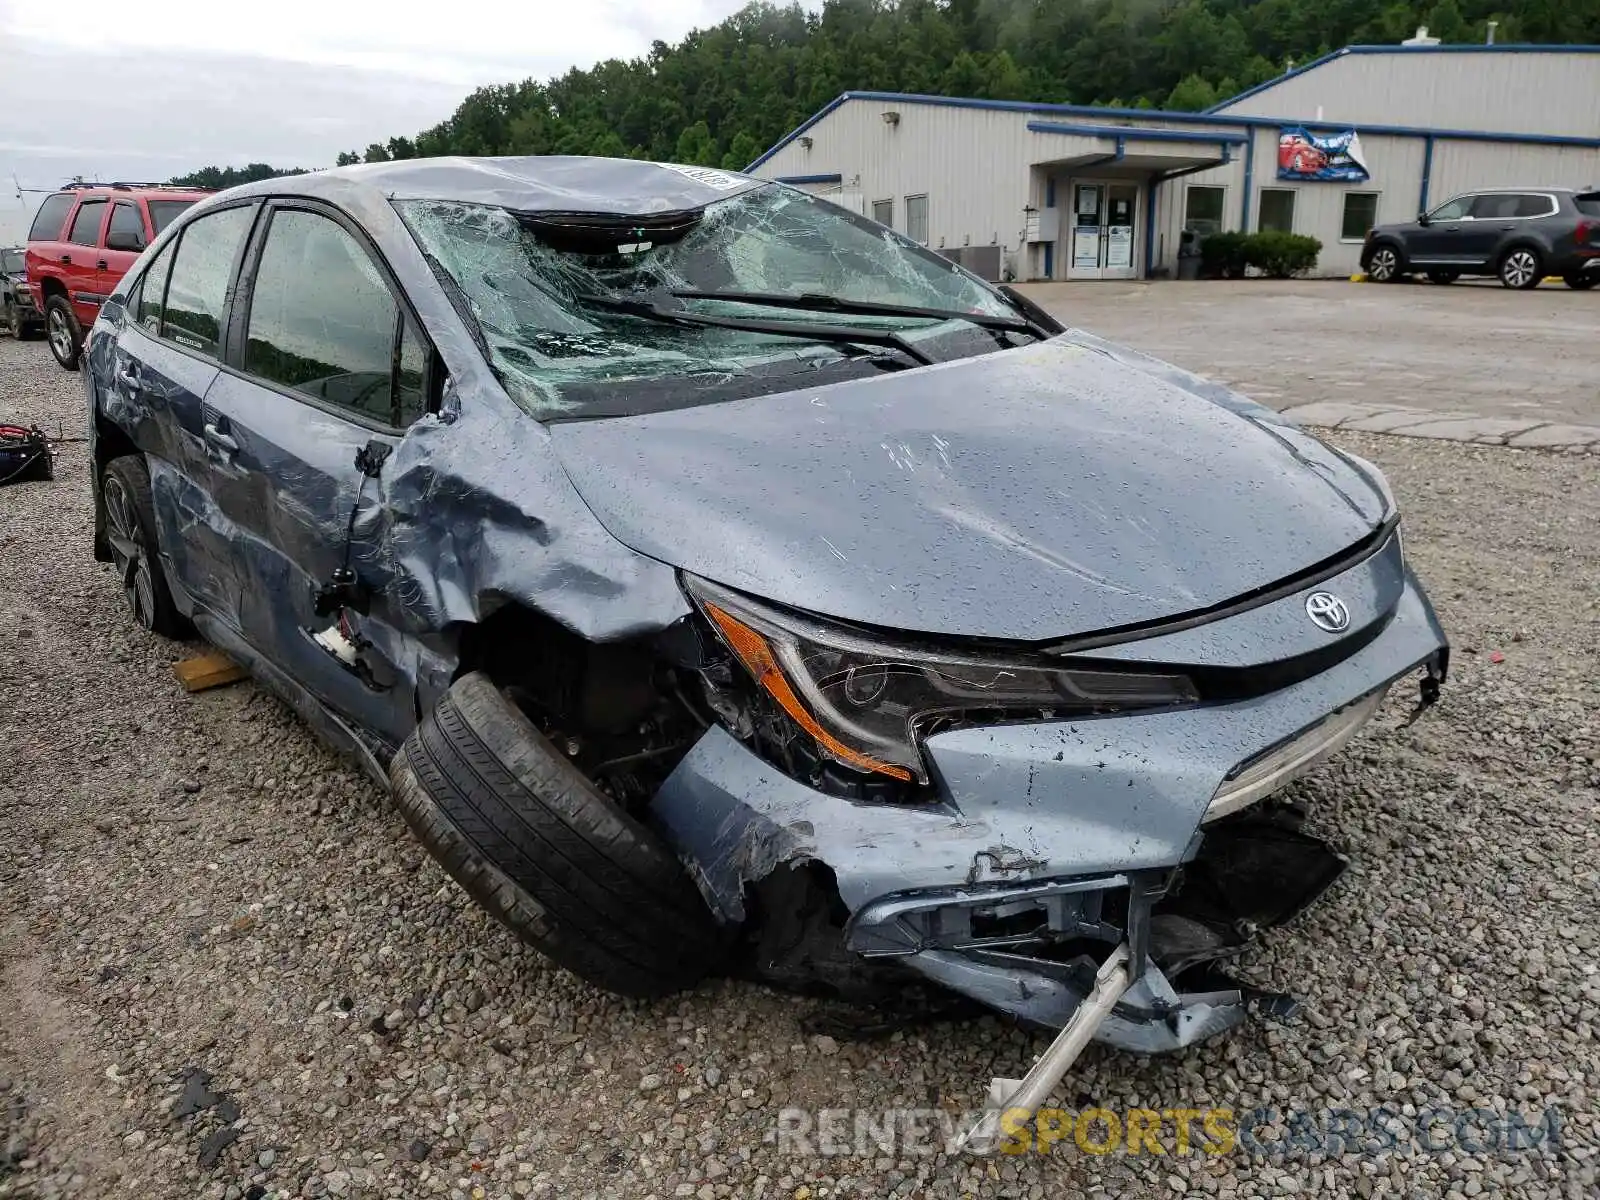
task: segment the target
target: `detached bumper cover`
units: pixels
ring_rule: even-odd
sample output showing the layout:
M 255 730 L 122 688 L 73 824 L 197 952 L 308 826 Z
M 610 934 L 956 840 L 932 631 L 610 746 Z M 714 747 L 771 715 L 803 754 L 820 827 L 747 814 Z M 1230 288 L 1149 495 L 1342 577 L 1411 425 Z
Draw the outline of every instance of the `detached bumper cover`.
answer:
M 1017 887 L 1030 894 L 1018 902 L 1047 913 L 1056 934 L 1113 940 L 1103 899 L 1129 892 L 1131 881 L 1161 881 L 1200 852 L 1207 810 L 1257 763 L 1309 762 L 1349 737 L 1360 724 L 1329 719 L 1343 710 L 1368 715 L 1387 685 L 1422 665 L 1440 663 L 1448 644 L 1424 592 L 1407 570 L 1361 649 L 1319 673 L 1266 695 L 1231 703 L 1112 717 L 966 729 L 936 736 L 926 744 L 942 799 L 917 808 L 856 803 L 814 791 L 769 765 L 720 728 L 706 733 L 658 792 L 652 811 L 720 918 L 742 920 L 745 888 L 786 862 L 819 861 L 829 866 L 852 917 L 848 945 L 861 954 L 901 954 L 903 964 L 1000 1010 L 1059 1026 L 1084 994 L 1072 970 L 1058 964 L 981 945 L 999 911 L 971 920 L 974 902 Z M 1241 995 L 1201 995 L 1184 1002 L 1154 966 L 1139 977 L 1100 1037 L 1140 1049 L 1173 1048 L 1242 1020 Z M 1141 656 L 1161 657 L 1160 638 L 1140 644 Z M 1154 1028 L 1139 1013 L 1167 1013 Z M 1274 782 L 1287 782 L 1293 771 L 1276 770 Z M 1222 621 L 1207 636 L 1226 639 Z M 1298 594 L 1279 603 L 1304 605 Z

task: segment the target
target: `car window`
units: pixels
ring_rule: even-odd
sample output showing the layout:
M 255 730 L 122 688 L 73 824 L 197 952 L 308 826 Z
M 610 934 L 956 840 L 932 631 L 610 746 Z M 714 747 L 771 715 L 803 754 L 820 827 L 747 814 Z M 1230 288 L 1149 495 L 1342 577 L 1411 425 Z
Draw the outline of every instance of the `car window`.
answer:
M 151 222 L 155 233 L 158 237 L 172 222 L 179 215 L 194 204 L 197 200 L 148 200 L 147 204 Z
M 1476 197 L 1469 195 L 1453 199 L 1434 210 L 1430 215 L 1430 219 L 1434 221 L 1449 221 L 1460 220 L 1466 215 Z
M 60 237 L 63 225 L 75 199 L 69 192 L 50 196 L 42 204 L 29 231 L 28 240 L 54 240 Z
M 21 273 L 25 268 L 24 256 L 21 252 L 14 250 L 6 250 L 0 253 L 0 270 L 9 275 Z
M 68 240 L 74 244 L 88 246 L 96 246 L 99 240 L 100 228 L 107 202 L 103 200 L 89 200 L 82 203 L 73 219 Z
M 253 205 L 226 209 L 199 218 L 183 229 L 170 275 L 160 335 L 182 346 L 217 357 L 227 292 L 234 262 L 254 214 Z
M 1519 198 L 1516 194 L 1506 193 L 1493 193 L 1478 196 L 1472 205 L 1471 214 L 1474 220 L 1501 219 L 1516 216 Z
M 131 202 L 119 201 L 113 207 L 111 221 L 107 231 L 107 242 L 110 243 L 112 234 L 120 233 L 131 234 L 136 238 L 138 247 L 142 249 L 145 244 L 143 222 L 136 205 Z
M 1537 217 L 1551 215 L 1555 210 L 1552 200 L 1547 194 L 1523 194 L 1516 197 L 1517 201 L 1514 215 L 1520 217 Z
M 861 303 L 1016 317 L 1002 297 L 956 265 L 880 224 L 793 188 L 769 183 L 711 203 L 699 211 L 640 219 L 606 214 L 543 217 L 495 206 L 426 200 L 398 201 L 394 205 L 484 338 L 492 367 L 513 398 L 542 421 L 634 414 L 841 379 L 865 365 L 846 338 L 820 338 L 643 318 L 609 307 L 618 297 L 713 318 L 815 326 L 816 314 L 775 303 L 750 308 L 736 299 L 677 296 L 681 292 L 756 292 L 771 296 L 823 295 Z M 958 318 L 829 313 L 825 324 L 892 333 L 914 344 L 939 343 L 941 360 L 998 350 L 994 337 Z
M 404 426 L 425 412 L 423 380 L 427 355 L 419 335 L 408 327 L 399 344 L 399 371 L 396 367 L 400 309 L 382 273 L 358 240 L 331 218 L 308 211 L 285 209 L 274 213 L 255 275 L 246 338 L 244 369 L 250 373 L 385 425 Z
M 170 269 L 177 242 L 169 242 L 146 269 L 126 304 L 132 319 L 151 335 L 160 336 L 161 326 Z
M 1579 212 L 1588 217 L 1600 217 L 1600 192 L 1596 192 L 1574 196 L 1574 202 Z

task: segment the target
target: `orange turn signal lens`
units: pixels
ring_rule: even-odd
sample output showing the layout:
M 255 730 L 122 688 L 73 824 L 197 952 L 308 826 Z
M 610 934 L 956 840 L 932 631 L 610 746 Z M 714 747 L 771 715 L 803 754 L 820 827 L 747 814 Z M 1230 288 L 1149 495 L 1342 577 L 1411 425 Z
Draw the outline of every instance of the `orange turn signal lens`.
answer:
M 791 717 L 832 756 L 862 770 L 879 773 L 904 781 L 911 781 L 912 773 L 904 767 L 883 762 L 847 746 L 822 727 L 796 696 L 764 637 L 714 604 L 703 601 L 704 610 L 716 624 L 726 641 L 755 679 Z

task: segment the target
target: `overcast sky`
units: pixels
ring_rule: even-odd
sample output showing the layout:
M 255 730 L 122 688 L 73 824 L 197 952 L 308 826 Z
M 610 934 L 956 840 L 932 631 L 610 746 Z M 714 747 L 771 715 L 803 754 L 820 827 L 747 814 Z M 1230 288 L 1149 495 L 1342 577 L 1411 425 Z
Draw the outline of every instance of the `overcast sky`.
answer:
M 438 6 L 361 0 L 272 0 L 243 4 L 214 0 L 151 0 L 143 4 L 97 0 L 0 0 L 0 242 L 20 241 L 41 197 L 30 193 L 17 200 L 13 176 L 25 187 L 54 188 L 70 177 L 158 181 L 203 166 L 265 161 L 278 166 L 326 166 L 342 151 L 435 125 L 475 86 L 559 74 L 569 68 L 644 53 L 655 38 L 673 42 L 693 28 L 712 24 L 742 6 L 743 0 L 452 0 Z

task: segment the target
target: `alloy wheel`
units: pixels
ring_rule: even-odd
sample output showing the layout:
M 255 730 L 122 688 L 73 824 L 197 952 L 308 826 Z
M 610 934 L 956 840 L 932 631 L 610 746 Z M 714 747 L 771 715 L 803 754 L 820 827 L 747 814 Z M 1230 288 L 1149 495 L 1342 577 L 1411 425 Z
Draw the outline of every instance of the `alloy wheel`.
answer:
M 1535 279 L 1539 264 L 1535 256 L 1530 250 L 1517 250 L 1508 255 L 1502 267 L 1501 275 L 1504 282 L 1509 286 L 1515 288 L 1526 288 Z
M 153 629 L 155 607 L 154 583 L 149 560 L 145 552 L 137 512 L 133 500 L 122 483 L 109 473 L 104 480 L 103 490 L 107 524 L 106 535 L 130 611 L 138 624 L 145 629 Z
M 60 360 L 70 359 L 73 352 L 73 339 L 72 332 L 64 315 L 59 309 L 52 308 L 47 319 L 49 340 L 52 349 Z
M 1374 252 L 1368 266 L 1368 275 L 1375 280 L 1381 282 L 1386 282 L 1393 278 L 1397 271 L 1398 261 L 1395 253 L 1391 248 L 1383 247 Z

